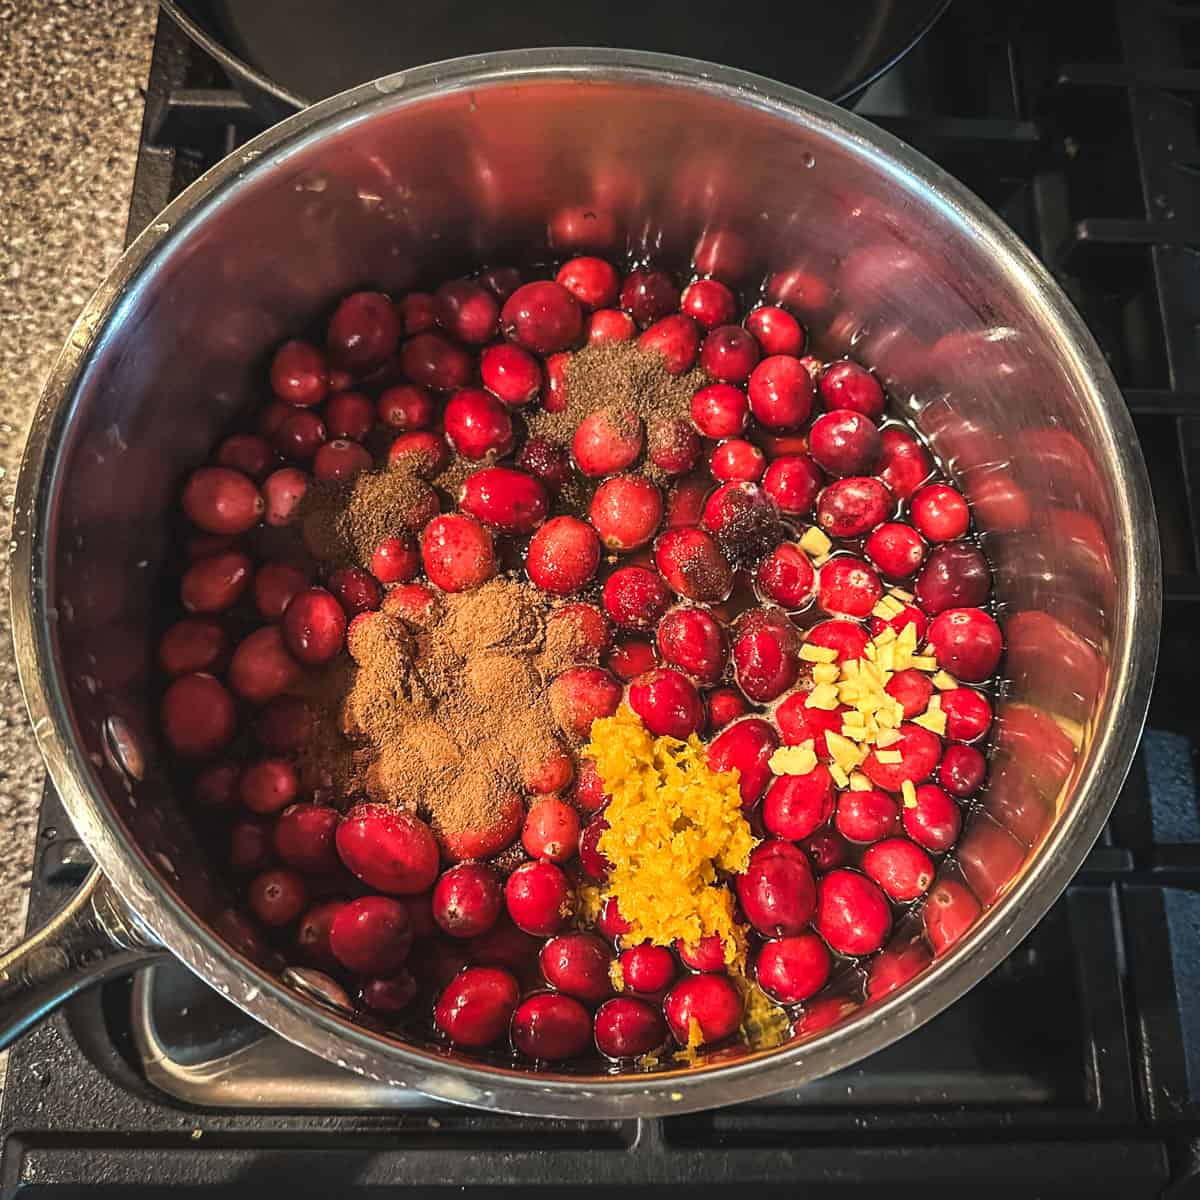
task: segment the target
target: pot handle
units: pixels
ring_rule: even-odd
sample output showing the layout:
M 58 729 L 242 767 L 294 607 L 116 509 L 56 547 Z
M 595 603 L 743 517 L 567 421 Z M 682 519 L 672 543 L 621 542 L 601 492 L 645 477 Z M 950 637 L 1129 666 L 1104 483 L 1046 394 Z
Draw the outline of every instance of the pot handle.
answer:
M 135 923 L 125 905 L 99 870 L 94 867 L 68 903 L 49 921 L 20 944 L 0 956 L 0 1051 L 8 1046 L 67 999 L 89 986 L 123 975 L 167 953 Z

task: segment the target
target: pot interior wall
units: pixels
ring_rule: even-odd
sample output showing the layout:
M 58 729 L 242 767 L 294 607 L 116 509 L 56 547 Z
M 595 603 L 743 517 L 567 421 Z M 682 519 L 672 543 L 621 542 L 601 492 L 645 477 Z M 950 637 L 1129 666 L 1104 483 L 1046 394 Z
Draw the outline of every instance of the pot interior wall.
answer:
M 110 804 L 156 870 L 202 918 L 244 947 L 248 938 L 202 856 L 155 744 L 154 642 L 178 557 L 173 507 L 182 478 L 244 407 L 263 398 L 268 354 L 282 337 L 319 321 L 338 294 L 363 285 L 397 291 L 481 263 L 545 261 L 578 250 L 653 258 L 715 274 L 754 295 L 764 282 L 802 317 L 824 357 L 849 353 L 874 367 L 970 498 L 997 572 L 996 593 L 1009 647 L 993 774 L 948 872 L 987 907 L 998 900 L 1074 802 L 1071 785 L 1089 751 L 1089 731 L 1108 703 L 1108 654 L 1122 620 L 1117 581 L 1128 577 L 1128 548 L 1116 534 L 1118 482 L 1105 467 L 1080 362 L 1050 332 L 1039 296 L 996 265 L 986 239 L 936 194 L 916 187 L 868 147 L 816 120 L 807 128 L 754 98 L 689 89 L 631 71 L 618 80 L 496 79 L 438 97 L 381 89 L 376 98 L 260 158 L 249 154 L 238 177 L 192 215 L 145 264 L 96 343 L 74 397 L 55 484 L 48 577 L 65 695 Z M 914 916 L 896 932 L 916 971 L 928 960 Z M 145 760 L 140 781 L 116 766 L 121 744 Z

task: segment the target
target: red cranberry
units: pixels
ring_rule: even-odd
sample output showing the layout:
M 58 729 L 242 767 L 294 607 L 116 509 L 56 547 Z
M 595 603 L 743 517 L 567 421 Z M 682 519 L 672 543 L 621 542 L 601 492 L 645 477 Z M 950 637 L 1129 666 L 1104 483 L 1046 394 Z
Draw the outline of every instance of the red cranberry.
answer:
M 882 431 L 878 475 L 896 496 L 902 500 L 911 497 L 932 472 L 933 464 L 926 450 L 909 432 L 898 427 L 892 427 Z
M 395 895 L 414 895 L 428 890 L 437 875 L 439 862 L 438 847 L 429 826 L 408 811 L 380 804 L 358 804 L 346 813 L 336 832 L 336 847 L 341 860 L 350 871 L 370 887 Z
M 417 996 L 418 986 L 410 971 L 403 970 L 388 976 L 368 979 L 362 987 L 361 999 L 364 1006 L 375 1014 L 390 1014 L 404 1011 Z
M 905 838 L 891 838 L 874 844 L 867 849 L 862 860 L 862 870 L 892 899 L 899 902 L 915 900 L 927 891 L 934 879 L 934 866 L 928 854 L 913 842 Z
M 907 579 L 919 568 L 925 557 L 926 547 L 920 536 L 909 526 L 895 522 L 889 522 L 876 527 L 864 543 L 864 552 L 873 564 L 887 577 L 899 580 Z
M 941 879 L 933 886 L 922 910 L 926 936 L 936 955 L 943 954 L 961 939 L 979 917 L 981 910 L 980 904 L 963 883 L 952 879 Z
M 622 471 L 633 464 L 641 453 L 644 442 L 643 423 L 633 410 L 615 410 L 604 408 L 592 412 L 581 421 L 573 436 L 572 451 L 578 469 L 584 474 L 593 477 L 602 477 Z
M 752 311 L 745 319 L 744 325 L 754 336 L 759 343 L 765 355 L 799 355 L 803 353 L 805 342 L 804 331 L 794 317 L 784 309 L 774 306 L 762 306 Z
M 613 571 L 604 585 L 602 599 L 605 612 L 618 627 L 635 631 L 649 632 L 655 628 L 671 602 L 670 594 L 661 576 L 646 567 L 630 566 Z
M 398 306 L 403 335 L 407 336 L 428 331 L 434 328 L 436 321 L 433 296 L 425 292 L 410 292 L 402 299 Z
M 235 535 L 247 531 L 259 522 L 265 510 L 265 503 L 261 494 L 251 479 L 240 472 L 224 467 L 202 467 L 192 473 L 183 491 L 182 506 L 189 519 L 198 527 L 210 533 L 222 535 Z
M 984 603 L 991 589 L 991 573 L 989 564 L 977 546 L 964 542 L 936 545 L 931 552 L 914 588 L 918 604 L 930 617 L 952 608 L 972 608 Z
M 702 729 L 705 713 L 704 705 L 695 687 L 685 676 L 668 667 L 651 670 L 637 679 L 629 687 L 629 705 L 654 736 L 671 736 L 682 740 Z
M 701 517 L 705 501 L 711 490 L 711 478 L 705 473 L 695 473 L 675 483 L 668 492 L 664 522 L 665 528 L 675 528 L 698 525 Z
M 542 384 L 542 371 L 536 359 L 526 351 L 512 344 L 503 343 L 487 347 L 482 354 L 480 364 L 481 379 L 485 387 L 509 407 L 519 407 L 529 403 L 539 394 Z
M 505 301 L 501 314 L 501 323 L 505 337 L 532 352 L 545 356 L 568 349 L 579 340 L 582 332 L 582 315 L 579 303 L 571 293 L 560 284 L 550 281 L 539 281 L 522 285 Z
M 467 478 L 462 487 L 459 499 L 460 508 L 483 523 L 508 534 L 529 534 L 544 521 L 548 507 L 548 500 L 544 486 L 531 475 L 505 467 L 490 467 L 476 472 Z
M 571 909 L 571 891 L 565 875 L 560 868 L 549 862 L 529 862 L 521 865 L 510 875 L 505 887 L 505 902 L 509 916 L 519 929 L 534 936 L 546 937 L 558 932 L 569 916 Z
M 356 442 L 343 439 L 325 443 L 318 448 L 314 457 L 312 469 L 314 477 L 323 482 L 351 480 L 362 472 L 373 468 L 373 459 L 369 452 Z
M 611 863 L 599 848 L 599 840 L 610 827 L 602 815 L 596 814 L 584 828 L 579 839 L 578 850 L 580 865 L 585 875 L 592 880 L 603 881 L 611 869 Z
M 941 693 L 941 706 L 947 717 L 946 736 L 958 741 L 970 742 L 982 736 L 990 727 L 992 719 L 992 708 L 986 697 L 976 690 L 969 688 L 953 688 Z
M 901 740 L 887 749 L 901 754 L 901 763 L 880 763 L 876 752 L 872 752 L 863 764 L 862 770 L 873 783 L 886 790 L 895 792 L 900 790 L 902 782 L 908 780 L 918 782 L 930 777 L 941 756 L 941 743 L 938 736 L 923 728 L 906 722 L 900 728 Z
M 692 318 L 681 313 L 676 313 L 661 319 L 645 330 L 638 339 L 638 345 L 642 350 L 661 354 L 669 374 L 678 375 L 694 366 L 700 343 L 700 330 Z
M 723 630 L 708 611 L 698 608 L 677 608 L 666 614 L 659 624 L 657 632 L 657 645 L 664 661 L 690 675 L 702 686 L 712 685 L 721 678 L 728 660 L 728 649 Z
M 817 463 L 830 474 L 841 477 L 867 474 L 873 470 L 879 458 L 881 442 L 879 430 L 868 418 L 848 409 L 823 414 L 814 422 L 810 431 L 810 453 Z
M 946 484 L 933 483 L 922 487 L 911 497 L 910 504 L 911 517 L 914 525 L 931 543 L 951 541 L 964 536 L 970 526 L 970 513 L 966 502 L 960 492 Z
M 888 947 L 871 961 L 867 982 L 867 996 L 869 1000 L 878 1000 L 887 995 L 913 978 L 930 963 L 932 956 L 924 944 L 918 941 L 897 947 Z
M 739 787 L 743 809 L 749 809 L 757 804 L 773 775 L 769 766 L 769 759 L 780 744 L 778 734 L 767 722 L 758 718 L 749 718 L 730 725 L 708 745 L 706 756 L 707 766 L 714 771 L 739 770 Z
M 210 674 L 190 673 L 179 677 L 170 684 L 163 696 L 160 707 L 161 722 L 163 733 L 172 750 L 183 757 L 192 758 L 206 757 L 218 751 L 231 740 L 236 726 L 236 713 L 233 699 L 223 685 Z
M 815 933 L 803 933 L 798 935 L 767 941 L 760 950 L 755 967 L 755 977 L 759 985 L 771 998 L 784 1005 L 792 1005 L 808 999 L 820 991 L 827 981 L 831 970 L 831 956 L 825 945 Z
M 832 364 L 822 373 L 819 384 L 820 395 L 826 410 L 849 410 L 857 412 L 873 420 L 877 420 L 883 415 L 885 404 L 883 389 L 874 375 L 858 364 L 846 359 Z
M 262 704 L 291 688 L 300 677 L 300 669 L 285 647 L 280 627 L 268 626 L 251 633 L 236 648 L 232 657 L 228 678 L 231 689 L 239 696 L 255 704 Z
M 503 797 L 484 823 L 461 829 L 440 829 L 437 835 L 438 842 L 445 857 L 455 862 L 471 859 L 486 858 L 501 851 L 513 841 L 521 827 L 524 811 L 520 797 L 515 792 Z
M 751 442 L 741 439 L 731 439 L 722 443 L 714 449 L 708 463 L 713 477 L 722 482 L 734 480 L 754 482 L 761 478 L 766 466 L 766 458 L 762 450 Z
M 681 310 L 706 330 L 732 322 L 736 316 L 737 304 L 735 297 L 727 286 L 715 279 L 699 279 L 688 285 L 681 295 Z
M 434 1015 L 435 1024 L 453 1043 L 468 1047 L 484 1047 L 497 1040 L 507 1029 L 519 997 L 519 989 L 516 979 L 507 971 L 495 967 L 472 966 L 465 969 L 451 979 L 437 1000 Z
M 401 332 L 400 316 L 388 297 L 379 292 L 358 292 L 348 296 L 339 304 L 330 321 L 327 333 L 327 343 L 330 354 L 339 364 L 352 371 L 365 372 L 381 364 L 395 351 Z
M 299 468 L 285 467 L 271 473 L 261 485 L 265 504 L 264 519 L 267 525 L 277 527 L 289 525 L 295 518 L 298 507 L 307 490 L 308 475 Z
M 303 913 L 308 901 L 308 894 L 304 881 L 296 872 L 285 869 L 274 869 L 260 873 L 250 884 L 248 890 L 248 903 L 257 918 L 269 928 L 289 924 Z
M 386 594 L 381 607 L 385 614 L 401 621 L 410 628 L 417 630 L 429 629 L 440 610 L 440 603 L 437 592 L 422 582 L 391 587 Z M 373 614 L 359 614 L 351 623 L 347 632 L 347 646 L 352 658 L 355 653 L 355 627 L 373 620 Z
M 904 604 L 900 612 L 891 618 L 885 619 L 872 615 L 870 623 L 872 636 L 876 636 L 886 628 L 891 628 L 899 635 L 910 623 L 914 626 L 916 638 L 919 644 L 924 637 L 928 625 L 928 621 L 923 611 L 912 604 Z
M 730 687 L 722 687 L 712 691 L 707 695 L 708 726 L 710 734 L 714 735 L 749 711 L 748 703 L 737 689 Z
M 815 391 L 811 378 L 799 359 L 789 355 L 773 355 L 760 361 L 749 377 L 748 394 L 751 411 L 760 424 L 770 430 L 785 431 L 798 429 L 804 425 L 812 410 Z
M 535 533 L 526 553 L 526 568 L 530 578 L 544 592 L 551 592 L 555 595 L 568 595 L 583 587 L 595 573 L 600 563 L 600 540 L 592 527 L 574 517 L 553 517 Z
M 573 356 L 565 351 L 551 356 L 545 360 L 545 385 L 542 396 L 542 407 L 546 413 L 559 413 L 565 411 L 569 401 L 566 369 Z
M 700 364 L 712 378 L 724 383 L 742 383 L 749 379 L 760 357 L 759 345 L 750 333 L 736 325 L 725 325 L 711 329 L 705 338 L 700 351 Z
M 702 1045 L 717 1042 L 732 1035 L 737 1030 L 742 1018 L 742 1000 L 737 990 L 727 977 L 716 974 L 699 974 L 686 977 L 676 984 L 668 994 L 664 1002 L 664 1012 L 672 1034 L 680 1045 L 687 1046 L 694 1040 L 693 1034 L 698 1033 Z
M 515 267 L 493 266 L 485 269 L 479 273 L 478 282 L 485 287 L 494 295 L 502 301 L 510 295 L 521 285 L 522 279 L 520 271 Z
M 694 528 L 673 528 L 665 531 L 657 540 L 655 546 L 655 564 L 669 587 L 677 594 L 691 600 L 712 603 L 721 601 L 728 596 L 733 584 L 732 569 L 714 540 L 702 530 Z
M 610 896 L 603 902 L 597 922 L 597 929 L 612 942 L 631 931 L 632 927 L 621 914 L 615 897 Z
M 885 690 L 894 699 L 900 703 L 905 718 L 910 719 L 925 712 L 934 689 L 930 677 L 915 669 L 905 669 L 895 673 L 887 683 Z
M 759 933 L 771 937 L 792 935 L 802 932 L 812 917 L 816 907 L 816 891 L 811 869 L 803 858 L 793 858 L 781 855 L 762 856 L 749 864 L 745 873 L 736 877 L 737 894 L 746 918 Z
M 883 586 L 876 573 L 864 560 L 843 554 L 827 562 L 820 569 L 818 580 L 818 602 L 823 611 L 859 618 L 868 616 L 883 594 Z
M 481 585 L 496 574 L 497 566 L 494 544 L 491 534 L 471 516 L 451 513 L 436 517 L 426 526 L 421 536 L 421 552 L 426 574 L 430 582 L 448 592 L 462 592 Z
M 774 549 L 760 564 L 755 574 L 755 582 L 759 591 L 764 597 L 786 609 L 799 609 L 805 607 L 813 597 L 816 585 L 816 573 L 806 554 L 795 542 L 783 542 Z
M 824 876 L 817 885 L 816 929 L 835 952 L 851 956 L 859 956 L 873 953 L 883 945 L 891 928 L 891 911 L 885 896 L 878 886 L 864 875 L 850 869 L 837 869 Z
M 441 391 L 450 391 L 464 387 L 471 378 L 472 365 L 470 357 L 465 350 L 435 333 L 425 331 L 408 338 L 401 347 L 401 366 L 406 376 L 416 385 Z
M 239 874 L 255 872 L 265 867 L 271 860 L 270 824 L 257 819 L 235 820 L 230 829 L 228 860 L 231 870 Z
M 184 618 L 171 626 L 160 639 L 158 650 L 158 661 L 165 674 L 172 678 L 197 672 L 213 672 L 221 668 L 228 655 L 229 641 L 225 632 L 215 621 L 199 618 Z
M 665 947 L 644 943 L 623 951 L 619 957 L 621 975 L 625 989 L 649 997 L 661 996 L 674 980 L 676 973 L 675 957 Z
M 820 493 L 817 504 L 817 522 L 830 537 L 844 539 L 855 538 L 867 533 L 885 521 L 893 507 L 893 500 L 887 488 L 872 476 L 838 478 Z
M 349 617 L 378 609 L 382 601 L 383 593 L 376 578 L 360 568 L 350 567 L 333 571 L 328 580 L 328 588 Z M 415 572 L 415 566 L 419 559 L 414 543 L 409 538 L 408 545 L 414 568 L 408 577 Z M 404 546 L 399 538 L 386 540 Z M 397 580 L 386 580 L 382 582 L 393 582 Z
M 551 986 L 587 1004 L 596 1004 L 611 994 L 612 989 L 609 974 L 613 953 L 607 944 L 593 934 L 583 932 L 563 934 L 552 938 L 542 947 L 539 960 L 543 976 Z
M 974 683 L 981 682 L 991 676 L 998 667 L 1003 647 L 1001 631 L 995 620 L 980 608 L 969 607 L 945 610 L 933 618 L 928 630 L 928 638 L 940 667 L 959 679 Z
M 845 839 L 833 829 L 826 828 L 819 830 L 804 842 L 804 849 L 812 863 L 814 870 L 820 875 L 844 865 L 849 859 L 849 846 Z
M 799 672 L 799 632 L 779 610 L 757 609 L 742 614 L 735 627 L 732 645 L 732 656 L 737 684 L 751 701 L 764 702 L 775 699 L 794 684 Z
M 387 456 L 388 467 L 393 467 L 402 462 L 420 478 L 431 479 L 445 469 L 451 458 L 450 448 L 443 435 L 429 431 L 413 431 L 399 435 L 392 443 Z
M 595 1017 L 594 1031 L 595 1043 L 600 1053 L 611 1059 L 636 1058 L 650 1053 L 661 1046 L 667 1035 L 666 1026 L 660 1013 L 650 1005 L 636 998 L 621 996 L 607 1001 L 598 1010 Z
M 267 474 L 276 461 L 276 456 L 270 444 L 263 438 L 253 434 L 234 434 L 224 440 L 218 450 L 216 457 L 219 465 L 255 479 L 260 479 Z
M 762 481 L 763 489 L 782 514 L 794 516 L 803 515 L 811 511 L 818 495 L 824 485 L 824 476 L 814 460 L 807 453 L 777 457 L 767 468 Z
M 282 344 L 274 355 L 270 370 L 271 389 L 279 399 L 292 406 L 307 407 L 317 405 L 325 398 L 329 383 L 327 362 L 323 353 L 314 346 L 298 340 L 292 340 Z
M 586 339 L 589 345 L 596 345 L 632 340 L 637 331 L 636 323 L 629 314 L 619 309 L 607 308 L 593 312 L 586 322 Z
M 437 417 L 437 405 L 427 388 L 411 384 L 401 384 L 386 389 L 380 396 L 378 402 L 378 413 L 380 421 L 390 429 L 400 432 L 427 430 L 434 425 Z
M 235 806 L 238 798 L 237 788 L 241 767 L 231 763 L 217 763 L 205 768 L 196 776 L 192 788 L 192 798 L 197 807 L 212 810 L 227 810 Z
M 513 441 L 512 419 L 504 405 L 488 392 L 481 389 L 464 389 L 455 393 L 446 406 L 444 417 L 446 435 L 459 454 L 468 459 L 479 460 L 490 454 L 503 455 L 511 448 Z
M 778 518 L 765 492 L 758 485 L 748 482 L 729 482 L 719 486 L 705 502 L 702 517 L 703 526 L 715 536 L 722 549 L 734 560 L 756 558 L 781 540 Z
M 591 1040 L 591 1019 L 585 1008 L 576 1000 L 568 996 L 555 993 L 541 993 L 527 997 L 514 1012 L 511 1025 L 511 1038 L 514 1048 L 528 1057 L 543 1060 L 563 1060 L 577 1057 L 585 1052 Z
M 832 778 L 827 768 L 819 763 L 814 769 L 803 775 L 780 776 L 770 785 L 763 800 L 762 813 L 763 823 L 768 832 L 780 838 L 797 841 L 807 838 L 828 821 L 834 812 L 834 791 Z
M 594 662 L 611 647 L 613 633 L 607 618 L 595 605 L 586 603 L 571 603 L 552 609 L 547 619 L 548 631 L 562 622 L 567 631 L 572 648 L 581 656 L 581 660 Z
M 297 593 L 289 603 L 283 615 L 282 626 L 283 640 L 289 652 L 299 661 L 307 665 L 317 665 L 327 662 L 340 652 L 344 643 L 347 622 L 345 611 L 335 597 L 326 589 L 315 587 Z
M 437 881 L 432 894 L 432 915 L 438 927 L 448 935 L 458 938 L 470 938 L 484 933 L 495 924 L 503 908 L 503 892 L 499 881 L 494 872 L 483 864 L 467 862 L 455 865 L 446 870 Z
M 557 272 L 556 281 L 572 295 L 585 310 L 605 309 L 616 303 L 619 291 L 619 277 L 614 267 L 604 259 L 588 256 L 582 256 L 568 260 Z
M 315 717 L 312 708 L 298 696 L 279 696 L 263 707 L 256 716 L 254 731 L 257 741 L 268 751 L 279 754 L 295 752 L 311 742 L 315 729 Z
M 872 843 L 898 832 L 899 808 L 895 800 L 882 791 L 871 789 L 861 791 L 845 790 L 838 796 L 835 823 L 836 830 L 847 840 L 858 843 Z
M 683 418 L 659 416 L 651 419 L 647 428 L 646 443 L 647 455 L 651 462 L 665 474 L 673 476 L 688 473 L 700 459 L 701 443 L 697 434 Z
M 849 621 L 836 619 L 819 623 L 808 630 L 805 640 L 818 646 L 834 649 L 838 656 L 836 661 L 840 663 L 864 657 L 869 637 L 859 624 Z
M 288 414 L 281 423 L 274 437 L 274 444 L 278 452 L 285 458 L 303 462 L 311 460 L 327 439 L 327 429 L 318 414 L 310 410 L 300 410 Z
M 980 751 L 974 747 L 959 745 L 952 745 L 947 747 L 938 770 L 938 781 L 951 795 L 961 798 L 969 797 L 979 790 L 986 773 L 986 760 Z
M 825 734 L 840 732 L 844 707 L 831 711 L 807 706 L 808 691 L 798 690 L 787 697 L 778 705 L 774 713 L 775 721 L 787 746 L 798 745 L 810 740 L 814 742 L 814 752 L 821 761 L 831 761 L 832 756 Z
M 548 696 L 558 726 L 567 734 L 582 739 L 587 737 L 593 720 L 611 716 L 616 710 L 622 697 L 622 688 L 609 672 L 597 667 L 581 667 L 571 667 L 557 677 L 550 686 Z
M 620 293 L 620 305 L 632 315 L 639 326 L 645 328 L 657 320 L 679 309 L 680 291 L 667 273 L 658 269 L 638 268 L 630 273 L 623 282 Z
M 238 788 L 240 801 L 250 810 L 260 815 L 267 815 L 279 812 L 294 802 L 299 790 L 299 781 L 295 769 L 287 760 L 279 758 L 266 758 L 247 766 L 240 775 Z
M 721 972 L 725 970 L 725 947 L 720 937 L 716 934 L 704 935 L 693 947 L 686 946 L 680 938 L 675 940 L 674 947 L 684 964 L 693 970 L 701 972 Z
M 338 811 L 330 805 L 304 803 L 291 805 L 280 812 L 273 834 L 273 846 L 278 857 L 289 866 L 306 873 L 318 874 L 335 872 L 339 865 L 335 842 L 335 834 L 340 818 Z
M 655 485 L 641 476 L 624 475 L 608 479 L 599 486 L 593 496 L 589 511 L 589 518 L 605 546 L 612 550 L 627 551 L 648 543 L 661 523 L 663 507 L 661 494 Z
M 961 829 L 962 821 L 961 813 L 955 801 L 941 788 L 933 784 L 924 784 L 916 789 L 916 804 L 904 809 L 902 818 L 904 830 L 913 841 L 927 850 L 940 853 L 946 851 L 956 842 Z
M 571 475 L 571 467 L 569 455 L 565 447 L 558 443 L 538 438 L 532 438 L 527 441 L 517 457 L 516 465 L 542 481 L 552 491 L 558 491 Z
M 619 678 L 627 682 L 654 668 L 658 663 L 654 648 L 649 642 L 641 639 L 626 637 L 617 643 L 605 661 L 605 666 Z
M 357 392 L 346 391 L 331 397 L 325 407 L 324 414 L 325 425 L 331 437 L 336 440 L 362 441 L 375 425 L 376 407 L 367 396 Z
M 694 395 L 691 402 L 691 415 L 693 423 L 703 436 L 714 439 L 737 436 L 745 430 L 749 419 L 749 402 L 745 391 L 726 383 L 714 383 L 699 389 Z
M 434 293 L 434 311 L 438 324 L 457 340 L 468 344 L 481 345 L 494 338 L 498 328 L 499 306 L 495 296 L 477 282 L 463 279 L 444 282 Z
M 566 789 L 574 778 L 574 762 L 570 755 L 562 751 L 551 751 L 547 757 L 531 766 L 527 765 L 522 768 L 522 784 L 525 790 L 535 795 L 547 795 Z M 541 815 L 536 836 L 542 837 L 542 844 L 548 852 L 551 846 L 550 812 Z M 549 852 L 534 856 L 553 857 Z
M 530 807 L 525 819 L 522 835 L 522 844 L 527 853 L 537 859 L 544 859 L 555 863 L 566 861 L 574 855 L 579 840 L 580 824 L 578 815 L 574 808 L 554 796 L 547 796 Z
M 315 903 L 304 915 L 297 928 L 296 941 L 302 956 L 305 960 L 325 969 L 338 969 L 340 965 L 330 949 L 329 938 L 333 919 L 344 903 L 340 898 Z

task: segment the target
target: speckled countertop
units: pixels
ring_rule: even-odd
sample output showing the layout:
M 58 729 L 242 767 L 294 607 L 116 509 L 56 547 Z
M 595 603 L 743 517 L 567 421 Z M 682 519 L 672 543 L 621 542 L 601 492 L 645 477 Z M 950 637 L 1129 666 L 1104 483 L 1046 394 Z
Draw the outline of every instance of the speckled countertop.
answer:
M 122 248 L 157 10 L 151 0 L 0 0 L 0 499 L 3 524 L 0 546 L 7 545 L 14 487 L 28 423 L 43 382 L 78 312 Z M 35 826 L 43 773 L 19 689 L 11 646 L 7 560 L 0 559 L 0 946 L 12 945 L 23 925 Z

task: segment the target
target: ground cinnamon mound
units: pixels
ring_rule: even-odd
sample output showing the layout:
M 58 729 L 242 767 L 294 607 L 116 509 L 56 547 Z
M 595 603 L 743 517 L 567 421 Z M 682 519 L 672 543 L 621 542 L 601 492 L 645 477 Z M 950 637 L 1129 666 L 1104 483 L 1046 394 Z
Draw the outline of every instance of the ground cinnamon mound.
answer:
M 472 591 L 444 596 L 439 616 L 425 629 L 412 629 L 382 611 L 354 623 L 348 646 L 353 662 L 322 674 L 314 692 L 321 729 L 301 758 L 307 781 L 326 779 L 335 797 L 348 801 L 362 796 L 416 810 L 441 833 L 490 828 L 514 793 L 523 793 L 523 778 L 563 748 L 546 689 L 554 673 L 583 659 L 583 649 L 564 648 L 563 621 L 549 622 L 550 600 L 531 584 L 499 577 Z

